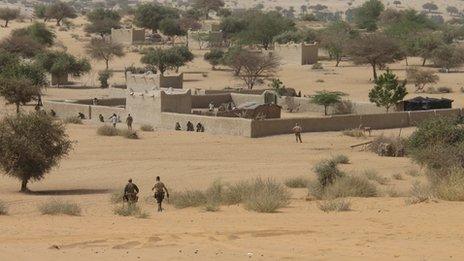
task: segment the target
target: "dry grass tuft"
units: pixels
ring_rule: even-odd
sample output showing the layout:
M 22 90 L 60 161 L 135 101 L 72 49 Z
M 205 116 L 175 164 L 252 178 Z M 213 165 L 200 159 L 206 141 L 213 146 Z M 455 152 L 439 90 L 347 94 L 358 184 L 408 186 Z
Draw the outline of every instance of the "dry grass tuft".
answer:
M 321 202 L 318 203 L 318 205 L 319 209 L 327 213 L 329 212 L 333 212 L 350 211 L 351 209 L 351 203 L 349 200 L 343 199 L 332 199 L 334 200 L 329 200 Z
M 75 203 L 69 202 L 64 201 L 56 199 L 53 199 L 41 204 L 38 208 L 42 215 L 61 215 L 59 214 L 74 216 L 79 216 L 81 213 L 81 209 L 79 205 Z

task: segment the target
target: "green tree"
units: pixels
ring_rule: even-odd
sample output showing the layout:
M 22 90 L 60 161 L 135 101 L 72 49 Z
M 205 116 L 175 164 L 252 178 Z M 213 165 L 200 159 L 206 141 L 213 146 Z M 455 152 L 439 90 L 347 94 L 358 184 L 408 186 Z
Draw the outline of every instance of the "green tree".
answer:
M 207 18 L 208 20 L 210 11 L 214 11 L 218 12 L 225 4 L 224 4 L 223 0 L 194 0 L 193 5 L 193 7 L 198 9 L 201 10 L 206 20 Z
M 286 31 L 294 29 L 295 25 L 293 21 L 287 18 L 283 17 L 280 13 L 273 11 L 265 13 L 257 12 L 248 15 L 247 21 L 247 28 L 236 36 L 240 41 L 247 44 L 259 44 L 263 46 L 263 48 L 267 50 L 273 42 L 274 37 Z
M 86 15 L 89 22 L 84 29 L 87 33 L 94 34 L 99 34 L 103 39 L 105 35 L 111 34 L 111 28 L 117 29 L 121 27 L 120 22 L 121 18 L 120 14 L 116 11 L 102 8 L 97 8 L 90 12 Z
M 351 41 L 347 46 L 347 52 L 351 57 L 355 64 L 368 64 L 372 66 L 374 80 L 377 80 L 377 67 L 383 67 L 387 64 L 398 60 L 403 57 L 403 53 L 397 42 L 393 39 L 382 33 L 372 33 L 370 34 L 365 34 Z
M 286 92 L 286 87 L 280 79 L 276 78 L 275 79 L 271 79 L 271 83 L 268 85 L 279 97 L 283 96 Z
M 139 5 L 135 11 L 134 18 L 134 24 L 137 26 L 149 29 L 155 32 L 159 29 L 160 23 L 163 20 L 167 18 L 172 18 L 176 19 L 180 17 L 177 10 L 173 8 L 163 6 L 156 4 L 151 4 L 147 3 L 145 4 Z
M 324 91 L 320 91 L 316 92 L 316 94 L 311 97 L 311 102 L 319 105 L 324 106 L 324 114 L 328 116 L 328 107 L 336 104 L 341 102 L 343 96 L 346 96 L 346 94 L 342 92 L 325 91 L 324 89 Z
M 20 16 L 20 10 L 18 9 L 14 9 L 6 7 L 4 8 L 0 8 L 0 19 L 5 21 L 5 23 L 4 27 L 8 27 L 9 22 L 16 19 Z
M 187 31 L 182 28 L 179 19 L 167 18 L 165 19 L 164 19 L 160 22 L 159 29 L 162 33 L 170 38 L 172 38 L 176 36 L 182 36 L 187 34 Z
M 424 5 L 422 6 L 424 10 L 427 10 L 430 14 L 432 11 L 436 11 L 438 10 L 438 6 L 435 4 L 431 2 L 427 2 L 429 3 L 422 4 Z
M 45 46 L 41 44 L 34 39 L 28 35 L 11 35 L 3 39 L 0 43 L 0 49 L 20 56 L 23 58 L 32 58 L 38 53 L 44 50 Z
M 407 94 L 406 85 L 406 81 L 399 81 L 396 75 L 389 70 L 387 70 L 384 74 L 380 75 L 380 77 L 376 80 L 374 88 L 369 92 L 369 100 L 374 103 L 379 107 L 383 107 L 386 108 L 387 113 L 391 107 L 395 105 L 402 100 Z
M 0 95 L 6 100 L 7 104 L 14 104 L 16 107 L 16 112 L 20 113 L 20 106 L 38 98 L 41 94 L 41 90 L 46 83 L 45 76 L 43 72 L 40 68 L 24 62 L 20 62 L 19 60 L 9 57 L 10 60 L 5 64 L 6 66 L 1 70 L 0 77 Z
M 145 49 L 141 58 L 141 62 L 147 65 L 149 69 L 153 70 L 155 72 L 159 71 L 163 75 L 168 70 L 176 69 L 184 65 L 187 61 L 185 54 L 183 55 L 178 49 L 174 48 L 165 49 L 159 48 L 148 48 L 146 51 Z
M 445 44 L 443 40 L 442 35 L 441 33 L 427 32 L 418 36 L 417 39 L 418 55 L 423 58 L 422 64 L 424 67 L 427 61 L 427 60 L 431 58 L 434 51 Z
M 78 77 L 85 73 L 89 72 L 91 70 L 91 66 L 88 60 L 84 58 L 79 59 L 68 53 L 59 51 L 50 51 L 46 52 L 43 52 L 37 55 L 35 59 L 35 63 L 49 73 L 56 76 L 71 75 Z M 58 82 L 58 87 L 60 84 Z
M 224 51 L 223 51 L 220 49 L 215 48 L 204 54 L 204 60 L 208 61 L 212 66 L 212 69 L 215 70 L 217 65 L 221 64 L 223 60 L 224 56 Z
M 36 22 L 31 25 L 27 27 L 18 29 L 15 29 L 12 33 L 13 36 L 22 37 L 29 37 L 34 40 L 38 43 L 45 46 L 52 46 L 54 43 L 56 36 L 56 34 L 48 28 L 47 27 L 44 23 L 43 23 Z
M 356 23 L 357 27 L 361 29 L 365 29 L 369 31 L 375 31 L 378 27 L 377 23 L 380 15 L 385 8 L 382 2 L 378 0 L 368 0 L 359 8 L 355 9 L 354 18 L 354 22 Z
M 72 149 L 72 144 L 65 132 L 65 127 L 61 122 L 53 120 L 50 116 L 39 112 L 27 114 L 19 114 L 15 116 L 9 116 L 3 119 L 0 123 L 0 168 L 5 175 L 19 179 L 21 182 L 21 192 L 28 192 L 27 184 L 31 181 L 37 181 L 42 180 L 45 176 L 53 167 L 57 166 L 60 160 L 67 155 Z
M 103 39 L 99 39 L 93 38 L 85 47 L 87 53 L 94 59 L 98 60 L 102 60 L 105 62 L 106 70 L 109 70 L 109 63 L 113 58 L 118 57 L 123 57 L 125 54 L 123 50 L 123 46 L 121 44 Z
M 47 22 L 48 19 L 50 19 L 50 17 L 48 17 L 47 10 L 47 5 L 43 4 L 36 4 L 34 7 L 34 14 L 36 18 L 43 19 L 44 22 Z
M 74 9 L 69 3 L 63 2 L 58 0 L 49 6 L 47 6 L 46 12 L 45 16 L 51 19 L 55 19 L 56 21 L 56 25 L 59 26 L 61 25 L 61 21 L 66 18 L 74 18 L 78 17 Z

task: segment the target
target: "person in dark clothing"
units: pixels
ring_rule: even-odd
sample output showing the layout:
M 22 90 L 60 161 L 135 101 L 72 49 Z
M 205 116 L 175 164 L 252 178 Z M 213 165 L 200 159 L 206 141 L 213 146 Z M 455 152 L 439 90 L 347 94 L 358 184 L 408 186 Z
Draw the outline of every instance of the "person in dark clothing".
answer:
M 166 187 L 163 182 L 160 181 L 160 177 L 158 175 L 156 178 L 156 182 L 151 190 L 154 191 L 154 196 L 157 202 L 158 206 L 158 212 L 162 212 L 163 210 L 162 206 L 162 202 L 164 199 L 165 194 L 166 192 L 166 196 L 169 200 L 169 193 Z
M 85 115 L 81 112 L 78 113 L 78 118 L 83 119 L 85 119 Z
M 132 181 L 132 179 L 129 179 L 124 189 L 124 194 L 123 199 L 124 201 L 129 203 L 130 204 L 136 203 L 138 201 L 138 197 L 137 194 L 139 193 L 139 189 L 136 184 L 135 185 Z
M 202 124 L 200 123 L 199 122 L 196 126 L 196 132 L 204 132 L 204 128 Z
M 129 113 L 126 119 L 126 123 L 128 128 L 128 130 L 132 131 L 132 128 L 133 118 Z
M 192 123 L 189 121 L 188 120 L 187 127 L 187 131 L 194 131 L 194 128 L 193 123 Z
M 52 108 L 50 111 L 50 115 L 53 117 L 56 117 L 56 113 Z
M 182 130 L 181 129 L 181 126 L 179 122 L 176 122 L 175 126 L 175 130 L 178 131 Z
M 99 118 L 100 122 L 104 122 L 104 116 L 101 114 L 99 114 Z

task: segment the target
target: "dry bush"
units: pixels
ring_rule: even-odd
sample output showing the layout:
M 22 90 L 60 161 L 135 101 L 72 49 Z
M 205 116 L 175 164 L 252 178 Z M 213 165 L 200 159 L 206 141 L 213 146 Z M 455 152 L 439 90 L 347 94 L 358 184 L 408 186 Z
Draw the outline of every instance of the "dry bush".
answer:
M 350 129 L 342 131 L 342 134 L 346 136 L 353 137 L 362 138 L 360 137 L 364 138 L 365 136 L 364 131 L 358 128 L 356 129 Z
M 392 175 L 392 178 L 396 180 L 404 180 L 404 178 L 400 173 L 396 173 Z
M 376 186 L 367 179 L 363 177 L 353 176 L 347 176 L 340 178 L 330 186 L 327 187 L 324 193 L 324 197 L 330 199 L 348 197 L 374 197 L 378 194 Z
M 432 188 L 435 196 L 440 199 L 450 201 L 464 201 L 464 170 L 461 168 L 453 168 L 450 172 L 447 177 L 444 177 L 436 181 L 432 184 Z
M 350 162 L 349 158 L 347 158 L 349 157 L 343 154 L 337 154 L 339 155 L 335 155 L 332 159 L 335 163 L 340 164 L 349 164 Z
M 284 183 L 287 187 L 292 188 L 307 188 L 309 184 L 310 180 L 308 178 L 301 176 L 297 177 L 295 177 L 286 179 Z
M 76 116 L 70 116 L 72 117 L 67 117 L 62 121 L 66 124 L 83 124 L 82 119 Z
M 141 132 L 142 131 L 147 132 L 152 132 L 154 131 L 154 127 L 152 125 L 144 124 L 140 127 Z
M 400 191 L 394 187 L 392 186 L 388 186 L 384 191 L 383 195 L 394 198 L 401 197 L 407 196 L 404 193 Z
M 322 63 L 317 63 L 313 64 L 311 68 L 314 70 L 322 70 L 323 68 L 323 67 Z
M 124 205 L 116 207 L 113 212 L 117 215 L 122 216 L 128 217 L 126 216 L 131 216 L 139 218 L 148 218 L 149 216 L 149 214 L 143 211 L 138 205 L 134 204 L 124 204 Z
M 280 208 L 288 206 L 290 203 L 290 193 L 285 186 L 270 179 L 265 179 L 257 178 L 250 183 L 250 193 L 244 203 L 247 209 L 262 213 L 270 213 L 275 212 Z
M 407 145 L 407 140 L 400 137 L 388 137 L 381 135 L 373 140 L 373 142 L 368 146 L 369 150 L 381 156 L 396 157 L 404 157 Z
M 114 191 L 110 196 L 110 202 L 114 204 L 120 203 L 124 202 L 123 201 L 124 192 L 121 190 L 116 190 L 118 191 Z
M 343 176 L 343 173 L 339 170 L 336 162 L 332 160 L 324 160 L 317 163 L 314 168 L 314 172 L 316 173 L 317 177 L 317 181 L 324 187 L 330 185 L 338 178 Z
M 431 187 L 427 185 L 423 185 L 418 182 L 415 182 L 411 188 L 410 192 L 410 196 L 411 197 L 406 200 L 406 204 L 416 204 L 424 202 L 428 202 L 429 200 L 433 199 L 433 195 Z
M 380 176 L 377 171 L 373 170 L 366 170 L 362 172 L 362 175 L 368 179 L 369 180 L 374 181 L 382 185 L 384 185 L 388 184 L 389 180 L 388 178 Z
M 250 187 L 249 182 L 243 181 L 236 183 L 227 185 L 227 187 L 222 196 L 222 200 L 225 205 L 230 205 L 239 204 L 243 202 L 248 196 L 250 194 L 249 187 Z
M 118 135 L 128 139 L 139 139 L 139 137 L 136 131 L 128 130 L 129 129 L 124 129 L 122 130 L 118 130 Z
M 337 212 L 346 211 L 350 211 L 351 209 L 351 203 L 349 200 L 343 199 L 335 199 L 333 200 L 328 200 L 323 202 L 319 202 L 318 205 L 319 209 L 327 213 L 336 211 Z
M 115 128 L 111 126 L 107 125 L 102 125 L 104 126 L 100 126 L 97 130 L 97 134 L 101 136 L 117 136 L 118 134 L 118 130 Z
M 197 190 L 186 190 L 182 192 L 175 192 L 170 195 L 170 204 L 179 209 L 191 207 L 198 207 L 203 205 L 207 202 L 206 197 L 204 192 Z
M 65 215 L 78 216 L 81 214 L 81 209 L 79 205 L 75 203 L 69 202 L 64 201 L 56 199 L 53 199 L 41 204 L 38 208 L 42 215 L 57 215 L 61 214 Z
M 338 115 L 342 115 L 353 114 L 354 112 L 354 107 L 353 103 L 349 100 L 344 100 L 334 105 L 334 114 Z
M 0 200 L 0 216 L 3 215 L 7 215 L 8 213 L 8 209 L 6 205 L 3 201 Z
M 220 210 L 219 203 L 215 202 L 207 202 L 204 207 L 204 210 L 208 212 L 216 212 Z

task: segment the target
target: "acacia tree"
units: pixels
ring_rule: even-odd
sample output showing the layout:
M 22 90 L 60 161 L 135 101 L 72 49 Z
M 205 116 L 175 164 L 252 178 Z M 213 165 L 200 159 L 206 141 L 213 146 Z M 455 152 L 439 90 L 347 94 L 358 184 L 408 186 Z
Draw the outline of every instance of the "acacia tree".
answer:
M 165 35 L 169 37 L 172 42 L 174 42 L 174 37 L 177 36 L 182 36 L 187 34 L 187 31 L 182 28 L 179 19 L 167 18 L 161 21 L 159 26 L 159 30 Z
M 225 4 L 224 4 L 223 0 L 194 0 L 193 5 L 193 7 L 201 10 L 204 16 L 206 20 L 207 18 L 208 20 L 210 11 L 214 11 L 218 12 Z
M 316 92 L 316 94 L 311 97 L 311 102 L 312 102 L 319 105 L 324 106 L 324 115 L 328 115 L 328 107 L 336 104 L 341 102 L 343 96 L 346 96 L 346 94 L 342 92 L 325 91 L 324 89 L 324 91 L 320 91 Z
M 444 69 L 447 73 L 451 69 L 456 68 L 464 64 L 464 48 L 458 46 L 452 45 L 443 45 L 438 48 L 432 53 L 432 60 L 435 66 Z
M 422 62 L 422 66 L 425 66 L 428 59 L 432 57 L 433 52 L 440 47 L 444 45 L 444 42 L 441 33 L 436 33 L 428 32 L 430 33 L 425 33 L 420 35 L 417 39 L 418 55 L 423 58 Z
M 336 61 L 336 67 L 338 67 L 341 60 L 344 55 L 346 43 L 352 38 L 353 32 L 350 27 L 346 22 L 334 22 L 326 28 L 323 32 L 321 36 L 321 46 L 328 51 L 330 57 Z
M 35 40 L 29 35 L 11 35 L 0 42 L 0 49 L 20 56 L 23 58 L 32 58 L 39 52 L 44 50 L 45 46 L 41 44 Z
M 20 10 L 18 9 L 14 9 L 6 7 L 4 8 L 0 8 L 0 19 L 5 21 L 5 23 L 4 27 L 8 27 L 9 22 L 16 19 L 20 16 Z
M 120 28 L 120 22 L 121 18 L 120 14 L 116 11 L 102 8 L 98 8 L 88 13 L 87 14 L 87 19 L 89 22 L 89 24 L 85 26 L 84 30 L 88 33 L 93 34 L 99 34 L 103 39 L 105 35 L 110 35 L 112 27 L 116 29 Z
M 248 52 L 247 54 L 240 58 L 240 66 L 241 68 L 238 77 L 242 79 L 248 88 L 251 89 L 257 84 L 259 80 L 272 77 L 278 69 L 280 65 L 280 58 L 272 54 L 264 54 L 253 52 Z
M 46 83 L 45 76 L 42 70 L 36 66 L 26 63 L 21 63 L 17 58 L 1 55 L 0 57 L 7 59 L 1 68 L 0 79 L 0 95 L 6 100 L 7 104 L 14 104 L 16 107 L 16 112 L 20 113 L 20 106 L 39 98 L 43 87 Z
M 217 49 L 215 48 L 204 54 L 204 60 L 208 61 L 212 66 L 212 70 L 214 70 L 216 69 L 215 65 L 216 66 L 223 62 L 224 53 L 221 49 Z
M 388 114 L 390 108 L 395 105 L 402 100 L 407 94 L 406 85 L 406 81 L 399 81 L 396 75 L 389 70 L 387 70 L 384 74 L 380 75 L 380 77 L 376 80 L 374 88 L 369 92 L 369 100 L 374 103 L 379 107 L 385 107 Z
M 95 39 L 95 38 L 90 41 L 90 43 L 85 46 L 87 53 L 94 59 L 99 60 L 103 60 L 106 66 L 106 70 L 110 69 L 109 68 L 109 62 L 115 57 L 123 57 L 125 54 L 123 50 L 123 46 L 120 44 L 112 41 L 108 41 L 103 39 Z
M 150 48 L 144 51 L 141 60 L 142 63 L 147 65 L 147 67 L 155 72 L 159 71 L 162 76 L 168 70 L 176 69 L 184 65 L 187 61 L 186 57 L 177 49 L 173 47 L 168 49 L 156 48 Z
M 420 70 L 413 68 L 415 69 L 408 69 L 407 72 L 408 75 L 408 79 L 412 79 L 415 85 L 415 92 L 423 92 L 426 85 L 431 84 L 437 83 L 439 81 L 439 77 L 434 71 L 430 70 Z
M 232 47 L 231 47 L 225 52 L 223 60 L 224 64 L 230 67 L 234 72 L 234 76 L 238 76 L 240 73 L 243 65 L 243 61 L 244 57 L 248 54 L 248 51 L 247 51 L 240 46 L 234 46 Z
M 176 9 L 155 4 L 146 3 L 146 4 L 139 5 L 135 11 L 134 16 L 134 24 L 140 27 L 146 28 L 151 30 L 155 33 L 159 28 L 161 21 L 167 18 L 172 18 L 176 19 L 180 17 L 179 16 L 177 9 Z
M 49 51 L 38 54 L 35 59 L 35 63 L 49 73 L 55 76 L 61 77 L 62 76 L 71 74 L 72 75 L 78 77 L 90 71 L 91 70 L 91 66 L 88 60 L 84 58 L 79 59 L 68 53 L 59 51 Z M 58 88 L 61 83 L 62 82 L 58 81 Z
M 60 160 L 67 155 L 72 149 L 72 143 L 66 134 L 64 125 L 58 121 L 54 121 L 51 117 L 39 112 L 27 114 L 19 114 L 15 116 L 9 116 L 3 119 L 0 123 L 0 168 L 5 175 L 19 179 L 21 182 L 21 192 L 28 192 L 27 184 L 31 181 L 37 181 L 42 180 L 45 176 L 53 167 L 57 166 Z
M 365 34 L 351 41 L 347 46 L 347 52 L 351 57 L 355 64 L 368 64 L 372 66 L 374 80 L 377 80 L 377 68 L 382 67 L 389 63 L 395 62 L 403 57 L 400 46 L 394 40 L 382 33 L 372 33 L 370 34 Z
M 363 29 L 370 31 L 375 31 L 378 27 L 377 23 L 380 15 L 385 8 L 382 2 L 378 0 L 368 0 L 359 8 L 355 9 L 353 18 L 358 28 Z
M 46 10 L 45 17 L 48 17 L 50 19 L 55 19 L 56 21 L 56 25 L 59 26 L 61 25 L 61 21 L 66 18 L 74 18 L 78 17 L 73 7 L 68 3 L 60 1 L 55 2 L 49 6 L 47 6 Z
M 430 13 L 433 11 L 434 11 L 438 10 L 438 6 L 435 4 L 431 2 L 427 2 L 429 3 L 425 3 L 422 7 Z

